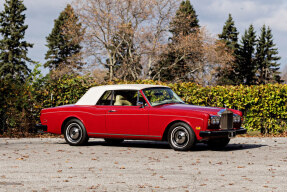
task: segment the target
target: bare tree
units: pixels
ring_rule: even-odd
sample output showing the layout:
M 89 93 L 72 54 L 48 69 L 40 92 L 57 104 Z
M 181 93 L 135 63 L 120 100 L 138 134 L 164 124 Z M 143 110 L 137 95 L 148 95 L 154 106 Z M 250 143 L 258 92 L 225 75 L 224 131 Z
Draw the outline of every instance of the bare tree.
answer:
M 85 28 L 84 46 L 88 55 L 93 57 L 97 63 L 108 68 L 109 81 L 116 79 L 133 80 L 143 78 L 160 79 L 161 72 L 166 70 L 172 73 L 178 73 L 174 67 L 180 62 L 186 63 L 187 68 L 180 69 L 188 71 L 183 75 L 178 75 L 178 80 L 185 79 L 192 79 L 196 82 L 204 85 L 213 83 L 217 67 L 233 59 L 222 44 L 206 32 L 205 28 L 201 28 L 196 32 L 184 36 L 182 35 L 177 37 L 176 44 L 168 43 L 171 36 L 169 29 L 169 25 L 174 15 L 180 1 L 174 0 L 75 0 L 75 9 L 80 18 L 81 22 Z M 176 53 L 174 63 L 160 68 L 155 67 L 157 63 L 169 52 Z
M 122 70 L 122 72 L 130 73 L 134 78 L 139 78 L 138 69 L 137 67 L 133 68 L 134 64 L 139 62 L 145 70 L 143 76 L 149 76 L 151 68 L 168 39 L 168 24 L 175 10 L 177 2 L 176 0 L 75 0 L 75 7 L 83 25 L 86 29 L 85 46 L 88 55 L 93 57 L 102 65 L 107 65 L 109 69 L 109 79 L 113 80 L 115 76 L 115 72 L 119 59 L 125 62 L 124 68 L 129 69 L 130 70 Z M 121 50 L 123 43 L 127 47 L 128 59 L 123 57 Z M 126 39 L 125 37 L 128 32 L 130 38 Z M 117 37 L 117 41 L 113 41 L 115 37 Z M 123 74 L 119 76 L 124 76 Z
M 206 28 L 201 28 L 194 32 L 187 35 L 180 35 L 176 37 L 175 43 L 169 44 L 161 55 L 163 58 L 158 61 L 165 62 L 165 59 L 169 59 L 170 54 L 172 57 L 172 62 L 167 65 L 164 63 L 158 63 L 153 70 L 153 79 L 162 80 L 161 77 L 162 73 L 166 73 L 170 76 L 177 77 L 172 81 L 192 81 L 199 84 L 203 85 L 207 85 L 214 84 L 215 80 L 216 69 L 221 66 L 226 64 L 229 61 L 233 60 L 232 55 L 226 51 L 224 44 L 212 37 L 205 29 Z

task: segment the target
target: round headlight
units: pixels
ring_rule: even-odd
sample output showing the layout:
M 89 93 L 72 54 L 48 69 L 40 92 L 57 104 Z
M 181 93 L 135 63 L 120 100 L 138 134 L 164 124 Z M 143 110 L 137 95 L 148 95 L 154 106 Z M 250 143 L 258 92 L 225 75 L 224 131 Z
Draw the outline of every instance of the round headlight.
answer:
M 237 119 L 235 114 L 233 117 L 233 122 L 236 123 L 237 123 Z
M 211 116 L 211 124 L 215 125 L 220 123 L 220 117 L 218 116 Z
M 238 115 L 234 115 L 233 119 L 234 123 L 240 123 L 241 119 L 242 118 Z

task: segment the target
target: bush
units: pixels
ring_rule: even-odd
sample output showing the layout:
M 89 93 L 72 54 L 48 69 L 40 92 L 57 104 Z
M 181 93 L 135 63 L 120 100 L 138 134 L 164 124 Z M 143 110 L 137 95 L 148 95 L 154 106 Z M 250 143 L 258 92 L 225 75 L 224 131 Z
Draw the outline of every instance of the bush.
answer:
M 265 134 L 274 133 L 281 133 L 286 132 L 287 102 L 287 85 L 275 84 L 248 86 L 225 86 L 203 87 L 190 82 L 169 84 L 150 80 L 140 80 L 132 82 L 127 82 L 119 81 L 106 83 L 109 84 L 121 84 L 130 83 L 157 84 L 166 85 L 172 88 L 186 103 L 191 104 L 205 106 L 224 107 L 237 109 L 243 112 L 245 121 L 242 125 L 250 131 L 260 131 Z M 26 132 L 37 122 L 39 123 L 39 115 L 42 108 L 52 107 L 62 105 L 75 103 L 89 88 L 98 84 L 88 77 L 78 76 L 65 76 L 55 82 L 47 77 L 43 77 L 39 76 L 39 72 L 35 72 L 29 81 L 21 88 L 14 87 L 15 90 L 6 95 L 5 105 L 1 105 L 0 112 L 2 117 L 6 115 L 6 121 L 7 130 L 17 130 L 13 132 Z M 3 111 L 7 112 L 3 116 Z M 4 90 L 5 86 L 0 89 Z
M 286 122 L 287 114 L 286 110 L 287 106 L 287 99 L 286 95 L 287 91 L 287 85 L 279 84 L 256 85 L 250 86 L 213 86 L 203 87 L 190 82 L 182 83 L 168 84 L 145 80 L 143 81 L 137 81 L 134 83 L 161 84 L 167 85 L 173 89 L 186 103 L 191 104 L 205 106 L 224 107 L 236 109 L 242 111 L 244 116 L 244 122 L 243 127 L 244 127 L 251 131 L 259 131 L 265 134 L 273 134 L 286 132 L 287 127 Z
M 58 81 L 48 80 L 45 85 L 45 89 L 38 95 L 39 97 L 38 101 L 41 101 L 42 105 L 42 108 L 52 107 L 56 106 L 69 104 L 73 104 L 91 87 L 99 85 L 97 83 L 92 81 L 92 79 L 88 77 L 78 76 L 72 77 L 74 76 L 64 76 L 64 77 L 57 80 Z
M 286 110 L 286 102 L 287 98 L 286 96 L 287 86 L 278 84 L 270 85 L 272 84 L 253 86 L 225 86 L 207 87 L 203 87 L 187 83 L 183 83 L 179 85 L 175 85 L 175 90 L 187 103 L 192 104 L 206 106 L 224 107 L 237 109 L 243 112 L 245 120 L 243 126 L 249 130 L 261 131 L 261 133 L 281 133 L 286 131 L 286 119 L 287 115 Z

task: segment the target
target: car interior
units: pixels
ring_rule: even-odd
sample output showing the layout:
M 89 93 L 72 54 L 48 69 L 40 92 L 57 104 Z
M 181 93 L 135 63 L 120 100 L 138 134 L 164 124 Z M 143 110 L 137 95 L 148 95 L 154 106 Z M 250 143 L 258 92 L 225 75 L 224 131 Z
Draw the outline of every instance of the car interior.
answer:
M 134 90 L 117 90 L 113 91 L 106 91 L 96 104 L 99 105 L 105 105 L 124 106 L 137 106 L 137 103 L 138 101 L 145 105 L 147 105 L 144 99 L 140 93 L 138 96 L 138 91 Z
M 115 90 L 114 93 L 114 101 L 113 105 L 122 106 L 136 106 L 137 104 L 137 91 L 131 90 Z
M 132 106 L 132 103 L 127 100 L 121 95 L 116 95 L 115 99 L 116 97 L 114 105 L 117 106 L 122 106 L 126 105 L 127 106 Z

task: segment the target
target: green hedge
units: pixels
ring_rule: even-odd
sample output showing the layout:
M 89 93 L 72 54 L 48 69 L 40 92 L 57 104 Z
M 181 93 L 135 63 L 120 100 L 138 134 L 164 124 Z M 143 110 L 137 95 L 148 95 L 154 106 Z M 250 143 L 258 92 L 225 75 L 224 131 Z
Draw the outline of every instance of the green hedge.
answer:
M 192 104 L 206 106 L 226 107 L 241 110 L 244 115 L 244 125 L 248 130 L 261 131 L 261 133 L 281 133 L 286 131 L 286 119 L 287 115 L 286 110 L 287 99 L 286 95 L 287 91 L 287 86 L 278 84 L 272 85 L 271 84 L 254 86 L 227 86 L 203 87 L 188 83 L 183 83 L 172 85 L 171 86 L 187 103 Z
M 141 80 L 133 82 L 127 82 L 119 81 L 107 84 L 141 83 L 146 84 L 158 84 L 167 85 L 173 89 L 186 103 L 204 106 L 226 107 L 241 110 L 244 115 L 244 122 L 243 126 L 249 130 L 255 131 L 259 131 L 262 133 L 281 133 L 286 132 L 286 122 L 287 114 L 286 110 L 287 106 L 287 99 L 286 95 L 287 91 L 287 85 L 275 84 L 248 86 L 226 86 L 204 87 L 191 83 L 178 83 L 170 84 L 148 80 Z M 33 113 L 34 118 L 33 123 L 39 121 L 39 113 L 42 108 L 67 104 L 74 104 L 90 87 L 99 85 L 98 83 L 93 81 L 91 78 L 79 76 L 75 77 L 68 77 L 68 76 L 53 82 L 47 78 L 38 78 L 26 85 L 25 89 L 24 89 L 26 97 L 21 102 L 26 103 L 26 111 Z M 13 127 L 19 126 L 14 123 Z M 51 101 L 51 94 L 53 95 L 53 99 Z M 8 116 L 13 116 L 13 113 Z
M 45 90 L 42 91 L 41 97 L 43 100 L 41 101 L 42 105 L 43 108 L 62 105 L 71 104 L 76 103 L 87 90 L 91 87 L 99 85 L 97 83 L 92 81 L 91 78 L 84 77 L 80 76 L 78 76 L 73 78 L 68 78 L 70 77 L 60 79 L 57 81 L 48 81 L 45 86 Z
M 129 83 L 160 84 L 169 86 L 187 103 L 196 105 L 207 106 L 224 107 L 224 106 L 242 111 L 244 115 L 244 126 L 249 130 L 260 131 L 263 133 L 281 133 L 286 131 L 286 122 L 287 114 L 286 110 L 287 106 L 287 99 L 286 95 L 287 91 L 287 85 L 277 84 L 260 85 L 250 86 L 227 86 L 203 87 L 190 82 L 170 84 L 148 80 L 141 80 L 134 82 L 124 82 L 120 81 L 114 82 L 114 84 Z M 45 100 L 42 102 L 44 107 L 55 106 L 64 104 L 75 103 L 86 91 L 90 87 L 99 85 L 90 79 L 79 77 L 70 79 L 68 77 L 48 85 L 44 95 Z M 54 99 L 51 105 L 50 94 L 53 93 Z

